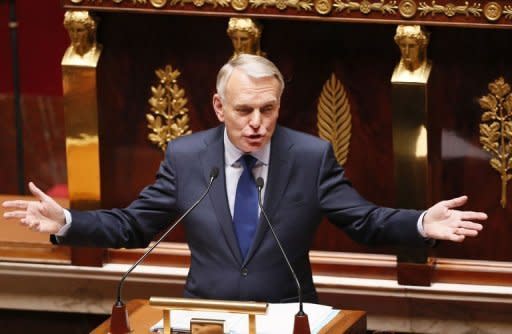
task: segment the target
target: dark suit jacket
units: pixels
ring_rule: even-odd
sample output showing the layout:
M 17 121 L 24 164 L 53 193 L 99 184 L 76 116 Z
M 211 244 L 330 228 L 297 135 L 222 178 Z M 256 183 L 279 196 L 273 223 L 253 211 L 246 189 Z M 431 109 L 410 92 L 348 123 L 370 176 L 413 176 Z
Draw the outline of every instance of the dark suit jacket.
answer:
M 126 208 L 84 212 L 72 211 L 72 225 L 61 242 L 65 244 L 108 247 L 145 247 L 157 234 L 194 203 L 207 186 L 211 169 L 218 166 L 220 172 L 208 196 L 184 221 L 186 236 L 191 252 L 191 265 L 185 288 L 185 296 L 204 298 L 280 302 L 296 300 L 297 290 L 294 282 L 272 235 L 265 222 L 261 219 L 252 245 L 245 260 L 241 256 L 232 224 L 225 188 L 223 126 L 176 139 L 169 143 L 166 154 L 157 174 L 155 183 L 145 188 L 137 199 Z M 367 244 L 423 243 L 416 227 L 420 212 L 413 210 L 399 210 L 379 207 L 363 199 L 352 187 L 335 158 L 330 144 L 316 137 L 277 126 L 271 142 L 271 154 L 264 203 L 265 209 L 302 285 L 305 301 L 317 301 L 308 254 L 314 234 L 324 215 L 357 241 Z

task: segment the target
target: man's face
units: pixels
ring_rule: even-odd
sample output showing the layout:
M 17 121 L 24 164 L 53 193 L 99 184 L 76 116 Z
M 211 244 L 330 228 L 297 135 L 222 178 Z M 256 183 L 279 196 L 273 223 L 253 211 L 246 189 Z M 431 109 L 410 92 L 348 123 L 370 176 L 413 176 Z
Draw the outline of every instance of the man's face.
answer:
M 413 71 L 417 69 L 420 65 L 420 48 L 419 44 L 417 40 L 410 37 L 404 37 L 398 42 L 401 53 L 403 62 L 405 66 L 408 70 Z
M 213 98 L 213 104 L 217 117 L 220 121 L 225 123 L 227 134 L 230 140 L 237 148 L 246 153 L 254 152 L 260 149 L 269 142 L 275 129 L 280 107 L 280 87 L 279 82 L 275 77 L 257 78 L 252 78 L 240 71 L 235 69 L 226 84 L 224 101 L 217 93 Z

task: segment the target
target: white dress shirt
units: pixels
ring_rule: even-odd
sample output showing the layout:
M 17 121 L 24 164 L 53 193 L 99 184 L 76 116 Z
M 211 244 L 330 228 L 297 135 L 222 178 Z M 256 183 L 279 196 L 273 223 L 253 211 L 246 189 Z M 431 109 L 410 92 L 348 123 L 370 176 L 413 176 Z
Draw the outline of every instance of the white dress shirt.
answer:
M 224 130 L 224 158 L 225 164 L 226 186 L 229 207 L 232 218 L 234 214 L 234 206 L 238 181 L 243 171 L 243 167 L 239 161 L 240 157 L 245 154 L 245 153 L 238 149 L 229 139 L 226 130 Z M 268 173 L 268 169 L 270 156 L 270 141 L 260 150 L 251 153 L 252 156 L 257 159 L 254 167 L 252 171 L 255 180 L 260 176 L 265 182 L 262 191 L 262 203 L 263 201 L 265 192 Z

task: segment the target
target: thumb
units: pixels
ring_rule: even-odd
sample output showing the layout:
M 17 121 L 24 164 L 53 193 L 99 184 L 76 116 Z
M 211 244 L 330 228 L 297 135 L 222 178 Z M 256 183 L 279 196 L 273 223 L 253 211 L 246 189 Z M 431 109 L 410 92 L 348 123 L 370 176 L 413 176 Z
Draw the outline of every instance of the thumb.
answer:
M 466 195 L 454 198 L 444 201 L 445 206 L 449 209 L 455 208 L 459 207 L 463 205 L 467 202 L 468 198 Z
M 29 189 L 32 194 L 40 200 L 42 201 L 46 200 L 50 200 L 52 199 L 41 190 L 32 182 L 29 182 Z

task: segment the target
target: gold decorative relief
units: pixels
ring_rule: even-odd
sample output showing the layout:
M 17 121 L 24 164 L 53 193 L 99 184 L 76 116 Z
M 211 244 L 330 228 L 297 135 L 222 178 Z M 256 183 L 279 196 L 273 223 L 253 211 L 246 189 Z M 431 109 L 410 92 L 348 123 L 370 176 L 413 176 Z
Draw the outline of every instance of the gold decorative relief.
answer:
M 496 2 L 489 2 L 484 6 L 483 11 L 485 18 L 489 20 L 490 21 L 497 21 L 501 16 L 502 12 L 502 8 L 500 4 Z
M 250 0 L 231 0 L 231 4 L 232 8 L 238 11 L 242 11 L 246 9 L 248 7 L 249 1 Z
M 480 142 L 485 150 L 491 154 L 490 166 L 499 172 L 501 180 L 501 198 L 500 202 L 503 208 L 505 208 L 507 199 L 506 194 L 507 183 L 512 177 L 512 95 L 510 85 L 504 81 L 504 77 L 501 77 L 488 85 L 490 93 L 480 98 L 479 101 L 480 106 L 484 111 L 481 117 L 480 132 Z
M 351 135 L 351 119 L 350 106 L 346 92 L 343 86 L 333 73 L 328 81 L 324 85 L 318 102 L 317 111 L 317 123 L 319 136 L 332 143 L 337 161 L 342 165 L 346 162 L 348 154 Z
M 132 0 L 130 1 L 134 4 L 146 4 L 147 2 L 147 0 Z M 69 0 L 74 4 L 79 4 L 85 2 L 84 0 Z M 113 3 L 118 4 L 122 3 L 125 0 L 111 0 Z M 160 3 L 161 2 L 165 2 L 168 0 L 150 0 L 150 2 Z M 101 3 L 104 1 L 102 0 L 87 0 L 87 2 L 94 2 Z
M 500 20 L 503 16 L 507 20 L 512 20 L 512 6 L 496 1 L 479 2 L 457 1 L 450 3 L 440 4 L 433 0 L 421 2 L 417 0 L 378 0 L 374 2 L 370 0 L 62 0 L 65 6 L 71 4 L 77 8 L 81 6 L 92 9 L 99 5 L 102 9 L 113 5 L 120 10 L 130 11 L 134 9 L 150 10 L 155 9 L 167 11 L 177 9 L 172 7 L 191 5 L 199 9 L 206 11 L 220 7 L 228 8 L 238 12 L 246 11 L 251 5 L 251 13 L 256 15 L 265 14 L 266 8 L 274 7 L 281 11 L 290 10 L 280 15 L 295 15 L 293 11 L 315 11 L 315 14 L 323 16 L 333 15 L 333 7 L 335 12 L 344 15 L 350 15 L 353 11 L 356 16 L 360 13 L 367 15 L 373 12 L 375 15 L 372 20 L 380 16 L 395 15 L 403 19 L 409 19 L 415 17 L 419 11 L 422 21 L 429 21 L 449 25 L 453 24 L 477 22 L 490 24 Z M 458 15 L 462 16 L 449 21 L 434 17 L 438 14 L 451 18 Z M 195 9 L 183 8 L 188 11 Z
M 331 12 L 333 5 L 332 0 L 315 0 L 314 3 L 315 10 L 316 10 L 318 14 L 325 15 Z
M 414 16 L 416 14 L 417 10 L 417 5 L 415 1 L 413 0 L 403 0 L 399 2 L 398 8 L 399 12 L 402 17 L 406 18 L 410 18 Z
M 151 5 L 156 8 L 162 8 L 167 4 L 167 0 L 150 0 Z
M 433 0 L 429 6 L 426 2 L 420 2 L 419 7 L 420 15 L 423 16 L 430 14 L 433 16 L 438 13 L 442 13 L 449 17 L 452 17 L 458 14 L 462 14 L 467 16 L 471 15 L 475 16 L 479 16 L 482 11 L 481 4 L 479 3 L 474 3 L 471 7 L 468 1 L 464 2 L 464 5 L 455 5 L 450 3 L 443 5 L 436 4 L 435 0 Z
M 180 5 L 184 6 L 183 5 L 192 3 L 193 5 L 197 7 L 201 7 L 206 4 L 212 5 L 215 9 L 218 6 L 225 7 L 229 6 L 230 0 L 171 0 L 170 3 L 171 6 Z
M 506 6 L 504 6 L 503 14 L 505 14 L 505 18 L 508 19 L 512 19 L 512 6 L 508 5 Z
M 295 8 L 296 10 L 300 10 L 311 11 L 313 6 L 313 0 L 249 0 L 252 8 L 256 8 L 261 7 L 265 8 L 268 7 L 275 7 L 280 10 L 284 10 L 288 8 Z
M 177 80 L 181 73 L 177 70 L 173 70 L 172 65 L 168 65 L 163 69 L 158 69 L 154 72 L 158 77 L 160 81 L 157 87 L 151 86 L 152 97 L 148 100 L 152 114 L 146 114 L 146 118 L 148 122 L 148 128 L 153 131 L 148 136 L 149 140 L 165 151 L 167 142 L 183 135 L 190 134 L 188 110 L 186 107 L 187 99 L 185 96 L 185 91 L 178 86 Z
M 379 11 L 383 14 L 396 14 L 398 7 L 395 0 L 387 2 L 384 0 L 377 2 L 372 3 L 366 0 L 361 1 L 360 3 L 352 1 L 335 0 L 334 6 L 336 11 L 339 12 L 345 11 L 349 13 L 353 10 L 358 10 L 364 14 L 368 14 L 372 11 Z

